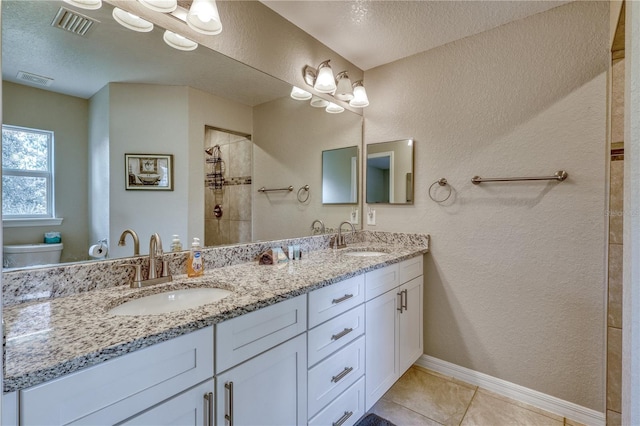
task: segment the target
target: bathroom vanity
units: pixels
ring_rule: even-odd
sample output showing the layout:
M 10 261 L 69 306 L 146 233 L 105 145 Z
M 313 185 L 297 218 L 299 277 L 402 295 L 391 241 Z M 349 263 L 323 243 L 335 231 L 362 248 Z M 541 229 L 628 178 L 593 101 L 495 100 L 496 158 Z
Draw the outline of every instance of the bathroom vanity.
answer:
M 375 242 L 363 241 L 342 250 L 323 249 L 306 253 L 301 261 L 265 266 L 252 261 L 208 270 L 203 278 L 179 280 L 147 289 L 130 289 L 123 285 L 51 299 L 5 307 L 8 335 L 6 355 L 5 401 L 16 401 L 2 410 L 15 408 L 20 424 L 159 424 L 230 425 L 268 424 L 353 425 L 422 353 L 423 254 L 428 251 L 428 235 L 409 244 L 391 237 L 384 241 L 377 232 Z M 219 301 L 193 309 L 160 315 L 114 316 L 108 310 L 132 298 L 184 287 L 220 287 L 233 292 Z M 368 257 L 366 252 L 375 249 L 379 253 Z

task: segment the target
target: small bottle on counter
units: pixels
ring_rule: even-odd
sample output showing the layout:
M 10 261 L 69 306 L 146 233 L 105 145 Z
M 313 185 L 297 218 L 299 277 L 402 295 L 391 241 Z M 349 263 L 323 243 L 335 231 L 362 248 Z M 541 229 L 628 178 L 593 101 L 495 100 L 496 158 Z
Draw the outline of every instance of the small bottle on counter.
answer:
M 174 234 L 172 237 L 171 250 L 173 252 L 179 252 L 183 250 L 182 244 L 177 234 Z
M 202 256 L 202 249 L 200 245 L 200 238 L 194 238 L 191 247 L 189 258 L 187 264 L 187 273 L 188 277 L 197 277 L 201 276 L 204 272 L 204 264 Z

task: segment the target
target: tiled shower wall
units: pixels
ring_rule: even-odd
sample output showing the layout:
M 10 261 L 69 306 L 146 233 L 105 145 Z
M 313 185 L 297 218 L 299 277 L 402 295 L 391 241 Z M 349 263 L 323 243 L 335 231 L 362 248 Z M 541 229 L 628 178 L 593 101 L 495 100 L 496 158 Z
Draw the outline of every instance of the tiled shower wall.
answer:
M 622 342 L 622 278 L 623 256 L 623 199 L 624 165 L 624 58 L 614 60 L 612 65 L 611 128 L 611 138 L 612 144 L 610 170 L 609 230 L 609 259 L 607 341 L 607 425 L 621 425 Z
M 204 149 L 219 145 L 221 152 L 221 157 L 224 162 L 225 170 L 223 175 L 225 182 L 221 190 L 212 189 L 205 182 L 205 239 L 204 244 L 207 246 L 251 242 L 252 238 L 251 218 L 252 210 L 251 185 L 252 161 L 252 143 L 249 137 L 206 127 Z M 222 216 L 218 219 L 214 214 L 214 207 L 219 204 L 222 208 Z M 211 165 L 205 163 L 205 158 L 209 156 L 203 151 L 203 163 L 208 173 Z

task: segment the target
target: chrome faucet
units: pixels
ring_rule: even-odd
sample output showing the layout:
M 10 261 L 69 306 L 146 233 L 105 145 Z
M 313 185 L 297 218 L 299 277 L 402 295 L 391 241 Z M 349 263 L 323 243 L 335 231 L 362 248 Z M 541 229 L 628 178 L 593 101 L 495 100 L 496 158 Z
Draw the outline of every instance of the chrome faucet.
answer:
M 150 239 L 149 250 L 149 268 L 148 279 L 151 280 L 157 278 L 157 267 L 156 269 L 157 256 L 162 260 L 163 253 L 162 242 L 160 237 L 158 233 L 153 233 Z
M 134 245 L 134 256 L 136 256 L 140 254 L 139 247 L 139 238 L 137 234 L 134 230 L 130 229 L 125 229 L 122 233 L 119 240 L 118 245 L 119 246 L 125 246 L 126 244 L 125 239 L 127 234 L 131 235 L 133 239 Z
M 311 227 L 311 229 L 314 234 L 315 234 L 315 229 L 314 225 L 317 223 L 321 224 L 320 225 L 320 233 L 323 234 L 325 233 L 325 226 L 322 220 L 318 219 L 316 219 L 312 222 Z
M 340 224 L 338 228 L 338 234 L 335 243 L 336 248 L 340 249 L 346 247 L 346 244 L 344 235 L 342 235 L 342 227 L 344 224 L 348 224 L 351 228 L 351 232 L 355 234 L 355 229 L 354 225 L 350 222 L 349 221 L 345 221 L 341 223 Z

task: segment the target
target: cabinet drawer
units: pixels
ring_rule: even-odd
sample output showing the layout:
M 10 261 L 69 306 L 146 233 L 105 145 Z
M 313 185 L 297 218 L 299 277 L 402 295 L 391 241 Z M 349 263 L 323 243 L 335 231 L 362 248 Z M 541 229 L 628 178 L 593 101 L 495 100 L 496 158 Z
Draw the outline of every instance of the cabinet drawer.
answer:
M 361 305 L 313 329 L 308 332 L 308 353 L 309 365 L 313 365 L 357 338 L 365 332 L 364 313 L 364 304 Z
M 423 257 L 424 256 L 420 255 L 413 258 L 405 260 L 399 264 L 399 272 L 400 284 L 405 283 L 419 276 L 423 275 Z
M 400 285 L 399 274 L 399 264 L 393 264 L 380 269 L 365 273 L 365 295 L 367 301 L 380 295 Z
M 310 415 L 314 415 L 364 375 L 365 349 L 365 337 L 362 336 L 355 341 L 309 370 L 308 375 L 308 410 Z
M 321 411 L 309 421 L 308 426 L 324 426 L 328 425 L 345 426 L 353 426 L 365 413 L 364 405 L 366 400 L 364 396 L 365 390 L 365 378 L 363 377 Z
M 25 425 L 41 424 L 54 425 L 79 423 L 90 424 L 115 424 L 133 415 L 213 376 L 213 327 L 208 327 L 128 354 L 49 382 L 21 391 L 20 399 L 20 424 Z
M 311 328 L 340 314 L 356 306 L 364 301 L 364 274 L 363 274 L 314 291 L 309 294 L 309 327 Z
M 221 372 L 277 345 L 305 331 L 307 327 L 307 295 L 302 295 L 232 319 L 216 325 L 216 372 Z

